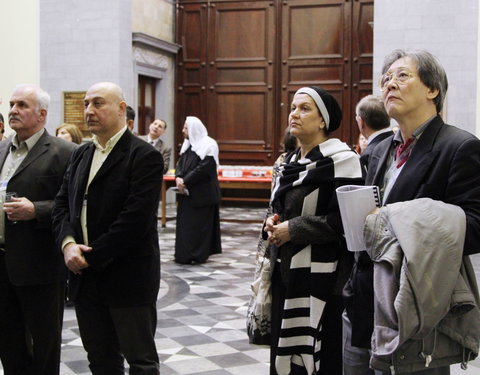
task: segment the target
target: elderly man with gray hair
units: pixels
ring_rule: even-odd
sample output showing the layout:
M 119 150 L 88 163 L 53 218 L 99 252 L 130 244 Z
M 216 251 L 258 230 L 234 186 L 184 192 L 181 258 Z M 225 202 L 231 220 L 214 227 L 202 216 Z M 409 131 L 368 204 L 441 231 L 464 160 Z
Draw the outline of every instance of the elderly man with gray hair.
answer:
M 36 86 L 23 84 L 16 87 L 10 99 L 9 122 L 16 135 L 0 143 L 0 195 L 4 213 L 0 214 L 0 356 L 5 374 L 39 374 L 50 375 L 59 373 L 61 336 L 65 287 L 65 270 L 60 252 L 55 248 L 51 225 L 53 201 L 60 187 L 69 158 L 76 145 L 48 134 L 45 128 L 50 98 L 46 92 Z
M 386 138 L 392 135 L 393 132 L 390 128 L 390 119 L 386 111 L 382 98 L 375 95 L 367 95 L 358 102 L 356 108 L 356 121 L 360 132 L 367 140 L 367 146 L 361 155 L 360 160 L 362 164 L 367 168 L 369 159 L 376 145 Z

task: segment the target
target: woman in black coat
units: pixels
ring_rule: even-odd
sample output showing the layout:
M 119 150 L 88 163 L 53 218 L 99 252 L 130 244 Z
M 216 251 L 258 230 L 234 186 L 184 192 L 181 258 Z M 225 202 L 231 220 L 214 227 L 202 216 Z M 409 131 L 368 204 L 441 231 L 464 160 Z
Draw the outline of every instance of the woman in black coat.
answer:
M 339 105 L 331 94 L 319 87 L 305 87 L 298 90 L 293 97 L 289 118 L 289 131 L 298 140 L 299 148 L 288 156 L 280 168 L 272 197 L 272 216 L 266 219 L 264 230 L 271 244 L 270 262 L 273 270 L 272 279 L 271 365 L 270 375 L 334 375 L 342 373 L 342 323 L 341 316 L 343 309 L 341 292 L 350 272 L 353 256 L 347 250 L 343 236 L 343 229 L 335 191 L 337 187 L 348 184 L 363 184 L 362 170 L 358 155 L 347 144 L 328 135 L 340 126 L 342 115 Z
M 207 130 L 203 124 L 197 117 L 188 116 L 183 129 L 185 139 L 180 152 L 181 155 L 176 168 L 176 184 L 179 192 L 178 197 L 176 234 L 175 247 L 175 261 L 182 264 L 205 263 L 210 255 L 221 253 L 220 221 L 219 216 L 220 190 L 217 176 L 218 158 L 218 146 L 215 140 L 208 136 Z

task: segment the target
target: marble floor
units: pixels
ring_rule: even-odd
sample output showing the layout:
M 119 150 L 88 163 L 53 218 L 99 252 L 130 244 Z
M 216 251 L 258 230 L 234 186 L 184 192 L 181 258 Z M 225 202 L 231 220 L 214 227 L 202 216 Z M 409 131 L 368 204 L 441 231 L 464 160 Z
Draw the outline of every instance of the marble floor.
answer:
M 221 222 L 223 254 L 211 256 L 207 264 L 197 265 L 179 265 L 173 262 L 173 255 L 175 232 L 175 220 L 167 222 L 166 228 L 160 228 L 160 237 L 162 272 L 161 287 L 157 304 L 158 310 L 158 325 L 156 333 L 156 343 L 161 362 L 161 375 L 185 375 L 189 374 L 202 375 L 268 375 L 269 351 L 267 347 L 249 344 L 245 328 L 245 317 L 247 305 L 250 295 L 250 284 L 252 280 L 257 239 L 261 224 L 257 223 Z M 78 328 L 73 308 L 66 308 L 64 323 L 61 371 L 61 375 L 89 375 L 88 363 L 79 337 Z M 221 211 L 221 218 L 259 220 L 263 218 L 264 208 L 253 208 L 223 207 Z M 452 367 L 452 375 L 480 375 L 480 360 L 471 362 L 467 371 L 460 370 L 459 366 Z M 175 212 L 175 205 L 168 205 L 168 216 L 173 216 Z M 475 258 L 474 263 L 480 277 L 480 258 Z M 0 365 L 0 375 L 4 374 Z

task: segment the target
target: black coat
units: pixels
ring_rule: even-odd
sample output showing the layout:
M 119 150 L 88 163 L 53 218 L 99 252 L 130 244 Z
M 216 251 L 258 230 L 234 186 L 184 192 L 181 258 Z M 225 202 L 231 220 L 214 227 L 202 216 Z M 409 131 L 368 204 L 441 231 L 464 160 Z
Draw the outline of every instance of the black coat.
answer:
M 466 255 L 480 252 L 480 141 L 472 134 L 445 123 L 437 116 L 427 126 L 418 140 L 389 194 L 385 204 L 399 202 L 421 198 L 428 198 L 459 206 L 466 212 L 467 226 L 464 253 Z M 373 286 L 372 282 L 373 266 L 367 254 L 363 253 L 356 265 L 344 293 L 346 297 L 347 311 L 352 322 L 352 345 L 364 346 L 369 345 L 373 326 Z M 377 145 L 371 157 L 366 181 L 367 185 L 379 185 L 383 180 L 389 153 L 394 146 L 391 137 Z
M 213 157 L 207 155 L 202 161 L 196 153 L 192 151 L 190 146 L 181 156 L 177 164 L 176 171 L 176 177 L 181 177 L 190 193 L 189 197 L 185 197 L 193 207 L 201 207 L 219 203 L 221 195 L 217 174 L 217 166 Z
M 163 163 L 162 155 L 147 143 L 126 131 L 115 146 L 89 185 L 87 204 L 87 224 L 89 245 L 93 248 L 92 252 L 85 253 L 85 258 L 90 266 L 79 275 L 70 274 L 70 299 L 75 300 L 83 278 L 89 277 L 95 280 L 100 297 L 107 305 L 114 307 L 139 305 L 156 301 L 159 288 L 160 274 L 159 249 L 157 227 L 157 212 L 162 179 Z M 92 159 L 95 149 L 94 143 L 90 143 L 79 148 L 74 154 L 60 191 L 56 198 L 53 216 L 55 238 L 59 247 L 66 236 L 72 235 L 78 244 L 83 244 L 83 238 L 80 217 Z
M 389 131 L 387 132 L 381 133 L 379 134 L 371 140 L 365 149 L 362 153 L 360 157 L 360 160 L 363 166 L 365 166 L 368 171 L 369 160 L 373 151 L 378 144 L 385 139 L 393 135 L 393 131 Z

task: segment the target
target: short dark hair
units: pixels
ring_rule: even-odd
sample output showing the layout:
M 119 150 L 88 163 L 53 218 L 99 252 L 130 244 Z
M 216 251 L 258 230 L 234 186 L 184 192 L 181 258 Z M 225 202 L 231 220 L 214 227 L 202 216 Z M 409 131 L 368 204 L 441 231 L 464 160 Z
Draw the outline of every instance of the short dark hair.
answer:
M 4 122 L 4 118 L 2 114 L 0 112 L 0 122 L 4 123 L 2 122 Z
M 167 122 L 163 119 L 161 119 L 159 120 L 163 122 L 165 126 L 164 128 L 166 131 L 167 127 Z
M 130 120 L 135 120 L 135 115 L 136 115 L 134 110 L 131 106 L 127 106 L 126 109 L 126 117 L 127 121 Z
M 441 112 L 448 87 L 448 80 L 444 69 L 436 57 L 426 50 L 413 50 L 409 51 L 398 49 L 393 51 L 385 57 L 382 69 L 382 75 L 385 74 L 393 63 L 403 57 L 408 57 L 416 63 L 418 75 L 423 84 L 432 90 L 438 90 L 438 94 L 434 99 L 437 113 Z
M 374 95 L 367 95 L 361 99 L 358 103 L 356 107 L 356 114 L 361 117 L 368 127 L 375 131 L 383 129 L 389 127 L 390 123 L 390 118 L 387 113 L 384 104 L 383 99 L 378 96 Z

